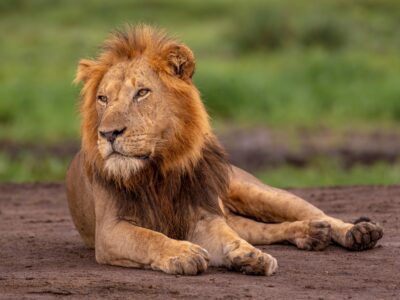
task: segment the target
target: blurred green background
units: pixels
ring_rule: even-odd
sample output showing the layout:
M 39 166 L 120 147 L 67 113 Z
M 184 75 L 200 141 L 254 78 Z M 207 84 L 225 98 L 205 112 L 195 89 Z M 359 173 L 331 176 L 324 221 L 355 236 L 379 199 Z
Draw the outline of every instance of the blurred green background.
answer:
M 197 58 L 197 69 L 194 79 L 213 119 L 213 124 L 217 131 L 229 134 L 229 127 L 265 128 L 286 138 L 301 139 L 300 131 L 315 132 L 325 130 L 339 139 L 348 130 L 361 136 L 379 132 L 391 139 L 396 138 L 400 123 L 400 3 L 396 0 L 295 0 L 266 1 L 260 0 L 234 1 L 177 0 L 167 1 L 155 0 L 139 1 L 117 0 L 112 1 L 44 0 L 1 0 L 0 5 L 1 61 L 0 76 L 0 181 L 50 181 L 62 180 L 73 151 L 68 151 L 79 143 L 79 118 L 77 112 L 79 87 L 72 84 L 77 63 L 80 58 L 95 56 L 101 43 L 112 29 L 131 23 L 145 22 L 166 29 L 178 37 L 192 48 Z M 336 158 L 330 156 L 309 161 L 306 165 L 298 166 L 288 163 L 272 166 L 264 165 L 254 171 L 266 182 L 279 186 L 306 186 L 364 184 L 392 184 L 400 181 L 400 166 L 396 159 L 385 161 L 378 158 L 369 164 L 355 164 L 347 168 Z M 48 153 L 48 146 L 58 149 Z

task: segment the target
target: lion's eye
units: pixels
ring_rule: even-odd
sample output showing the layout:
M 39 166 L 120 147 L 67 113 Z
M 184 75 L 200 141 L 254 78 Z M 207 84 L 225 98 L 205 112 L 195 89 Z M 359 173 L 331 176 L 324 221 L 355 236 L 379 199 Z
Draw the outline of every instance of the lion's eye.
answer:
M 97 100 L 104 104 L 106 104 L 108 101 L 108 97 L 104 95 L 98 95 L 97 98 Z
M 141 88 L 143 89 L 138 90 L 134 98 L 138 99 L 143 97 L 149 94 L 150 93 L 150 89 L 146 88 Z

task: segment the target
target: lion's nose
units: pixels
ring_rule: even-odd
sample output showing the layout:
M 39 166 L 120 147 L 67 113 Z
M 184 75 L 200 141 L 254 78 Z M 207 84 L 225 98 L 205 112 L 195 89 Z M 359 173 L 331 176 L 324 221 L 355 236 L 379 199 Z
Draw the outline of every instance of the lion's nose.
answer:
M 112 144 L 115 140 L 116 138 L 124 133 L 126 129 L 126 126 L 125 128 L 113 130 L 111 131 L 99 131 L 100 135 L 104 138 L 109 142 Z

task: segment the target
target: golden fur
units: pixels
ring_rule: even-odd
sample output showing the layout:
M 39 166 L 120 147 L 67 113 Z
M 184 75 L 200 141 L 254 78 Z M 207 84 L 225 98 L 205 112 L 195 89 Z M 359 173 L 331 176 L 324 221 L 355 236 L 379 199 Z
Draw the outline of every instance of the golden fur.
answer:
M 97 262 L 130 267 L 149 268 L 175 274 L 195 274 L 205 271 L 208 265 L 223 266 L 248 274 L 270 275 L 277 270 L 277 262 L 273 257 L 255 248 L 250 244 L 267 244 L 284 241 L 289 241 L 301 249 L 322 250 L 333 240 L 347 248 L 357 250 L 372 248 L 382 236 L 382 229 L 376 224 L 366 221 L 353 225 L 328 216 L 307 202 L 284 191 L 268 187 L 247 173 L 227 163 L 224 151 L 211 130 L 207 114 L 197 90 L 191 81 L 195 66 L 194 56 L 189 48 L 166 36 L 163 32 L 147 26 L 137 26 L 116 32 L 104 43 L 102 53 L 94 60 L 80 60 L 75 82 L 83 82 L 81 97 L 82 133 L 82 148 L 72 162 L 67 175 L 67 194 L 72 218 L 85 243 L 95 249 Z
M 132 60 L 138 57 L 146 57 L 148 63 L 158 74 L 161 80 L 176 97 L 172 97 L 172 105 L 179 110 L 179 119 L 172 120 L 182 124 L 174 124 L 170 126 L 184 126 L 184 130 L 178 133 L 169 145 L 168 151 L 162 154 L 164 159 L 162 169 L 167 170 L 176 166 L 182 169 L 186 168 L 190 169 L 196 162 L 200 155 L 200 150 L 205 138 L 211 133 L 207 115 L 197 90 L 191 83 L 191 78 L 194 72 L 194 58 L 190 49 L 167 37 L 165 33 L 146 26 L 131 27 L 124 31 L 116 31 L 111 38 L 104 43 L 101 55 L 94 61 L 85 59 L 80 61 L 75 82 L 83 81 L 81 112 L 82 116 L 82 147 L 88 158 L 89 170 L 94 167 L 101 171 L 103 165 L 97 149 L 97 132 L 98 116 L 95 103 L 97 89 L 103 77 L 111 66 L 125 60 Z M 180 72 L 178 78 L 173 72 Z

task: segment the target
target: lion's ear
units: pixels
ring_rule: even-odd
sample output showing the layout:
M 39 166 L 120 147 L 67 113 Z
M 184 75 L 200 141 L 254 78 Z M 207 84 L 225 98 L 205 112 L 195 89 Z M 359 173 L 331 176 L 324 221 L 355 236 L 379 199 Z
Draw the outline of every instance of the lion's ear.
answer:
M 82 59 L 81 61 L 80 59 L 78 66 L 76 76 L 74 80 L 75 83 L 84 82 L 86 82 L 90 76 L 93 70 L 93 68 L 96 63 L 95 61 L 87 59 Z
M 166 52 L 167 56 L 168 66 L 170 68 L 169 72 L 183 80 L 190 80 L 194 74 L 195 66 L 195 59 L 193 53 L 187 46 L 183 45 L 173 45 L 168 48 Z

